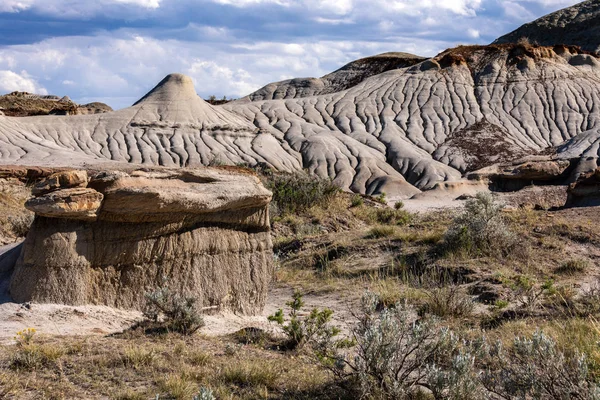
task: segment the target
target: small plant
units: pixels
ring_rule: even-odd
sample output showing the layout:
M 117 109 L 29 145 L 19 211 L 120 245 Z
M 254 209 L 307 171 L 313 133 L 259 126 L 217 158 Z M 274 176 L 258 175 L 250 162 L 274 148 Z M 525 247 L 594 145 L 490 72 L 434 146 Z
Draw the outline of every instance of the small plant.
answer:
M 509 302 L 505 300 L 499 299 L 494 302 L 493 309 L 496 310 L 502 310 L 509 306 Z
M 37 331 L 33 328 L 28 328 L 18 332 L 15 337 L 16 343 L 16 347 L 15 351 L 11 356 L 10 367 L 17 370 L 21 369 L 30 370 L 38 369 L 50 366 L 64 354 L 63 348 L 59 347 L 35 343 L 34 338 Z
M 463 317 L 471 315 L 474 308 L 474 304 L 471 298 L 467 295 L 461 292 L 457 285 L 449 285 L 451 286 L 433 288 L 425 291 L 426 299 L 424 303 L 418 310 L 420 315 L 432 314 L 441 318 L 454 317 Z
M 387 205 L 387 199 L 386 194 L 387 193 L 383 192 L 381 194 L 376 197 L 375 196 L 375 200 L 381 204 Z
M 192 398 L 197 393 L 198 389 L 196 385 L 183 377 L 178 375 L 169 375 L 162 379 L 159 383 L 159 387 L 162 391 L 167 393 L 170 397 L 176 400 L 188 400 Z
M 273 388 L 277 387 L 276 383 L 278 378 L 278 371 L 274 368 L 272 364 L 264 363 L 259 364 L 243 362 L 225 367 L 220 376 L 220 379 L 224 382 L 236 385 L 242 387 L 255 387 L 260 386 L 268 388 Z
M 126 348 L 122 357 L 123 363 L 127 366 L 136 369 L 146 366 L 150 366 L 156 359 L 158 355 L 156 353 L 153 349 L 148 350 L 141 348 L 131 346 L 133 347 Z
M 322 310 L 314 308 L 307 317 L 301 318 L 300 311 L 304 305 L 300 291 L 295 291 L 291 300 L 285 304 L 290 308 L 289 314 L 289 320 L 286 324 L 283 310 L 279 309 L 276 313 L 268 317 L 268 320 L 276 323 L 281 326 L 288 339 L 288 347 L 292 349 L 299 349 L 308 343 L 319 342 L 329 340 L 339 334 L 339 328 L 329 325 L 334 311 L 326 308 Z
M 193 400 L 216 400 L 212 390 L 208 388 L 202 387 L 199 393 L 193 397 Z
M 594 383 L 589 374 L 586 357 L 576 351 L 572 354 L 568 355 L 560 351 L 555 341 L 541 331 L 537 331 L 532 337 L 519 337 L 514 340 L 512 347 L 505 349 L 501 342 L 481 347 L 484 370 L 481 376 L 481 381 L 487 390 L 503 399 L 566 399 L 595 400 L 600 399 L 600 388 Z
M 23 330 L 16 333 L 15 339 L 17 347 L 23 347 L 31 345 L 35 336 L 37 332 L 35 328 L 27 328 Z
M 394 204 L 394 208 L 397 210 L 403 209 L 404 208 L 404 204 L 403 202 L 399 200 L 400 201 L 398 201 Z
M 273 202 L 277 210 L 282 214 L 294 214 L 308 209 L 314 206 L 320 206 L 326 209 L 332 198 L 340 193 L 340 188 L 333 183 L 330 179 L 325 179 L 302 172 L 296 173 L 272 173 L 267 178 L 265 184 L 273 193 Z
M 204 321 L 196 306 L 196 299 L 192 297 L 184 297 L 177 293 L 171 291 L 167 285 L 151 293 L 146 293 L 146 303 L 144 313 L 144 317 L 151 322 L 157 324 L 169 331 L 177 332 L 186 335 L 190 335 L 194 333 L 204 325 Z
M 351 198 L 351 207 L 358 207 L 363 205 L 364 203 L 364 201 L 361 195 L 359 194 L 354 194 Z
M 411 217 L 409 213 L 403 210 L 397 210 L 389 208 L 376 209 L 376 218 L 377 222 L 384 224 L 389 224 L 404 225 L 409 222 Z

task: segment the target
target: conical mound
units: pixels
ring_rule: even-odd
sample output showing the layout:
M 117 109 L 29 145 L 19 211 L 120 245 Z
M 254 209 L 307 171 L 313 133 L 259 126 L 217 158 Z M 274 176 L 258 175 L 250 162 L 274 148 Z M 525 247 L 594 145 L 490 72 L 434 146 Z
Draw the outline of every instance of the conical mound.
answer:
M 157 121 L 168 123 L 184 125 L 189 124 L 214 127 L 225 126 L 250 129 L 254 128 L 249 122 L 223 109 L 212 106 L 197 95 L 191 78 L 182 74 L 174 73 L 167 76 L 154 88 L 131 107 L 137 110 L 132 120 L 133 123 L 143 124 Z

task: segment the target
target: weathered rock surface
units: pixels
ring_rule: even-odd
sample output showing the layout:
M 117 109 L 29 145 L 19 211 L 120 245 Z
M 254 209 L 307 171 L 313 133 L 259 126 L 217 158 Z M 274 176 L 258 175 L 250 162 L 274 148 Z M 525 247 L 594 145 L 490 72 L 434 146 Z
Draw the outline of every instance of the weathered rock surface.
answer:
M 36 196 L 48 193 L 60 189 L 83 187 L 87 187 L 88 176 L 86 171 L 82 170 L 76 170 L 72 171 L 62 171 L 54 173 L 34 185 L 32 189 L 32 194 Z
M 50 95 L 40 95 L 24 92 L 14 92 L 0 96 L 0 115 L 5 115 L 19 117 L 42 115 L 79 115 L 103 113 L 113 111 L 111 107 L 103 103 L 95 102 L 83 105 L 79 105 L 73 102 L 68 96 L 61 97 Z
M 358 84 L 348 77 L 348 86 L 343 86 L 344 74 L 336 73 L 340 81 L 327 87 L 336 92 L 305 97 L 310 93 L 277 89 L 216 107 L 197 97 L 190 78 L 177 74 L 169 76 L 133 107 L 106 114 L 68 117 L 18 118 L 0 117 L 0 158 L 2 162 L 29 165 L 65 165 L 75 166 L 111 162 L 180 167 L 214 164 L 264 164 L 283 171 L 306 169 L 322 177 L 329 177 L 343 189 L 369 194 L 385 192 L 391 197 L 406 198 L 435 187 L 439 182 L 455 182 L 470 172 L 498 163 L 509 163 L 521 157 L 555 149 L 557 159 L 570 160 L 597 158 L 600 141 L 600 60 L 572 46 L 541 47 L 520 45 L 463 46 L 443 52 L 438 56 L 411 66 L 392 69 L 363 79 Z M 253 98 L 273 98 L 279 92 L 286 94 L 284 99 L 249 101 Z
M 78 220 L 95 220 L 97 216 L 98 211 L 102 205 L 103 195 L 93 189 L 87 188 L 74 188 L 72 189 L 63 189 L 44 194 L 29 200 L 24 204 L 26 208 L 40 216 L 48 217 L 63 218 Z
M 550 46 L 557 44 L 577 45 L 588 51 L 598 52 L 600 49 L 600 2 L 597 0 L 588 0 L 575 5 L 550 14 L 530 23 L 526 24 L 514 31 L 498 39 L 493 43 L 515 43 L 524 38 L 537 43 Z
M 566 206 L 595 206 L 600 205 L 600 168 L 598 168 L 593 171 L 580 176 L 578 180 L 570 185 L 568 189 L 568 196 Z
M 271 195 L 254 175 L 226 169 L 178 170 L 147 169 L 90 173 L 90 184 L 85 188 L 60 189 L 34 198 L 26 206 L 37 213 L 12 277 L 10 293 L 14 300 L 76 305 L 100 304 L 123 308 L 140 308 L 144 301 L 144 294 L 161 286 L 164 278 L 172 289 L 196 298 L 206 307 L 215 307 L 243 314 L 258 313 L 263 307 L 272 273 L 272 245 L 269 231 L 268 206 Z M 80 218 L 88 211 L 95 219 Z
M 426 60 L 426 58 L 407 53 L 395 52 L 390 52 L 357 60 L 349 63 L 337 70 L 320 78 L 297 78 L 269 84 L 241 100 L 256 101 L 307 97 L 334 93 L 348 89 L 370 77 L 391 70 L 409 67 Z

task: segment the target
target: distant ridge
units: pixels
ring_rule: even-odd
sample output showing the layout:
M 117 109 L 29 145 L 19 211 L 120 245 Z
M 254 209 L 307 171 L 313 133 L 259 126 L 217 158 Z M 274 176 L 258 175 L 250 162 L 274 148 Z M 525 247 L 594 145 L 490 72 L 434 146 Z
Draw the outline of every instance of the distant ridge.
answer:
M 512 32 L 497 39 L 494 44 L 515 43 L 525 38 L 531 42 L 548 46 L 559 44 L 576 45 L 587 51 L 600 52 L 600 0 L 588 0 L 545 16 L 535 21 L 526 24 Z
M 419 63 L 425 60 L 426 58 L 403 52 L 388 52 L 377 55 L 360 59 L 349 63 L 337 70 L 320 78 L 298 78 L 272 83 L 247 96 L 247 99 L 252 101 L 276 99 L 299 98 L 333 93 L 348 89 L 370 77 L 391 70 L 405 68 Z

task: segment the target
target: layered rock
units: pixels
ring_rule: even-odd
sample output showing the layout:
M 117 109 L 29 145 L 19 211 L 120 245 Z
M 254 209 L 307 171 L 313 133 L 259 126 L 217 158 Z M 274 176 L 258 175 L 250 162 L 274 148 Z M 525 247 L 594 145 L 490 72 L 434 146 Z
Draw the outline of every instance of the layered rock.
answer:
M 0 114 L 17 117 L 44 115 L 79 115 L 103 113 L 113 111 L 111 107 L 103 103 L 95 102 L 83 105 L 79 105 L 73 102 L 68 96 L 61 97 L 50 95 L 40 95 L 24 92 L 14 92 L 0 96 L 0 110 L 4 110 Z
M 66 177 L 82 176 L 81 172 L 65 171 L 60 177 L 50 176 L 46 181 L 64 183 L 27 201 L 26 207 L 37 214 L 12 276 L 10 292 L 14 300 L 59 303 L 74 305 L 100 304 L 124 308 L 141 308 L 144 302 L 144 294 L 166 284 L 183 295 L 196 297 L 203 306 L 232 311 L 243 314 L 253 314 L 262 311 L 272 273 L 272 245 L 269 230 L 268 207 L 271 195 L 254 175 L 233 170 L 221 169 L 187 170 L 141 170 L 99 172 L 91 173 L 85 187 L 73 187 L 77 181 Z
M 598 168 L 593 171 L 587 173 L 580 176 L 578 180 L 570 185 L 568 189 L 568 196 L 566 206 L 596 206 L 600 205 L 600 168 Z

